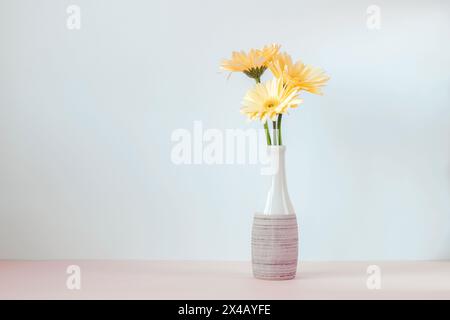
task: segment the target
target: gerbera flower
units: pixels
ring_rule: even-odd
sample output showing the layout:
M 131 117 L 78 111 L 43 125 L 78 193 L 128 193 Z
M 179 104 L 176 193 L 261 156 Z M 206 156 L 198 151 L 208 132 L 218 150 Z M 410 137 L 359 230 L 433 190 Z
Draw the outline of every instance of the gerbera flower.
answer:
M 246 115 L 247 115 L 250 120 L 258 119 L 264 122 L 268 119 L 275 120 L 277 115 L 286 113 L 289 108 L 295 108 L 303 101 L 298 96 L 299 92 L 298 88 L 286 85 L 284 80 L 282 79 L 275 78 L 263 84 L 260 83 L 256 84 L 254 88 L 248 91 L 243 100 L 242 105 L 241 112 Z
M 282 53 L 277 55 L 270 67 L 270 69 L 274 76 L 278 78 L 282 77 L 290 85 L 296 87 L 301 90 L 304 90 L 316 94 L 322 94 L 321 89 L 330 78 L 320 68 L 316 68 L 304 64 L 299 60 L 294 64 L 291 57 L 286 53 Z
M 280 45 L 275 44 L 265 46 L 261 49 L 251 49 L 247 54 L 245 51 L 235 52 L 237 51 L 232 52 L 232 57 L 228 60 L 224 59 L 221 64 L 221 69 L 233 72 L 243 72 L 248 76 L 258 81 L 261 76 L 271 63 L 273 59 L 278 53 Z

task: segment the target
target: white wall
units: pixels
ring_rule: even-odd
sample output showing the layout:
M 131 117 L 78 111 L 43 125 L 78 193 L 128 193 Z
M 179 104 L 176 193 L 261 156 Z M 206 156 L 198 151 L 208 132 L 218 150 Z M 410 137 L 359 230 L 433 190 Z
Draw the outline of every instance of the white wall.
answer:
M 219 61 L 233 50 L 278 42 L 295 57 L 301 57 L 305 62 L 325 68 L 332 78 L 323 98 L 305 94 L 305 104 L 285 119 L 284 140 L 288 147 L 289 192 L 300 219 L 302 260 L 450 259 L 450 44 L 450 10 L 449 1 L 279 1 L 206 0 L 174 1 L 0 0 L 0 258 L 40 259 L 69 258 L 203 259 L 248 260 L 250 253 L 249 237 L 253 212 L 263 207 L 268 184 L 256 165 L 176 166 L 170 161 L 171 133 L 178 128 L 192 129 L 194 120 L 201 120 L 205 128 L 258 128 L 258 124 L 248 124 L 239 112 L 240 100 L 252 81 L 236 74 L 228 81 L 218 70 Z M 373 3 L 381 6 L 382 22 L 379 32 L 366 29 L 366 8 Z M 70 3 L 81 6 L 81 31 L 71 31 L 66 28 L 66 8 Z

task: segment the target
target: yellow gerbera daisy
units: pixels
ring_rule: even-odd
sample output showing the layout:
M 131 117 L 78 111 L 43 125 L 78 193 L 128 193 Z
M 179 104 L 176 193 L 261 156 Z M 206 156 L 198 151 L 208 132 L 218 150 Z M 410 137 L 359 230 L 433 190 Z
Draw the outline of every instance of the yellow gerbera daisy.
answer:
M 271 63 L 273 59 L 278 53 L 280 46 L 281 45 L 275 44 L 265 46 L 261 49 L 252 49 L 247 53 L 244 51 L 236 52 L 232 52 L 232 58 L 228 60 L 224 59 L 221 64 L 221 69 L 233 72 L 242 72 L 250 77 L 258 80 Z
M 282 53 L 277 55 L 270 67 L 270 69 L 274 76 L 279 78 L 281 77 L 285 79 L 289 85 L 294 86 L 300 89 L 316 94 L 322 94 L 321 89 L 330 78 L 319 68 L 317 68 L 303 64 L 300 60 L 294 64 L 290 55 L 286 53 Z
M 241 112 L 246 115 L 247 115 L 250 120 L 258 119 L 264 122 L 268 119 L 275 120 L 277 115 L 286 113 L 289 108 L 296 108 L 303 100 L 298 97 L 299 92 L 298 88 L 286 85 L 284 83 L 283 79 L 275 78 L 263 84 L 259 83 L 252 89 L 247 92 L 243 100 L 242 105 Z

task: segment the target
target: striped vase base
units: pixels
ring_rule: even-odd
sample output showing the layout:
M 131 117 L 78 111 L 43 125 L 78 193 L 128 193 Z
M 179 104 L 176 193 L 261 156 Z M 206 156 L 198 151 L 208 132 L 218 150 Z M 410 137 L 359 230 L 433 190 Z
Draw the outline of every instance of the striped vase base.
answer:
M 286 215 L 271 215 L 255 214 L 253 222 L 252 235 L 252 262 L 253 274 L 255 278 L 269 280 L 287 280 L 295 278 L 297 269 L 298 255 L 298 228 L 296 214 Z

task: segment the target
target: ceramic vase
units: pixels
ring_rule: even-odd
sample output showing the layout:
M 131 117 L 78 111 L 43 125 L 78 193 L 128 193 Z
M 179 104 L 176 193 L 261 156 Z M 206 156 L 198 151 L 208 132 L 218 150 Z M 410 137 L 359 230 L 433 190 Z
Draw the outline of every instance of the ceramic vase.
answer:
M 252 267 L 254 277 L 259 279 L 274 280 L 287 280 L 295 278 L 297 269 L 298 255 L 298 228 L 296 215 L 289 196 L 286 179 L 285 160 L 286 146 L 268 146 L 268 156 L 270 163 L 270 167 L 265 174 L 270 175 L 271 185 L 267 197 L 264 211 L 255 213 L 253 221 L 252 234 Z

